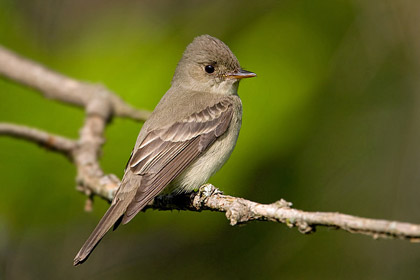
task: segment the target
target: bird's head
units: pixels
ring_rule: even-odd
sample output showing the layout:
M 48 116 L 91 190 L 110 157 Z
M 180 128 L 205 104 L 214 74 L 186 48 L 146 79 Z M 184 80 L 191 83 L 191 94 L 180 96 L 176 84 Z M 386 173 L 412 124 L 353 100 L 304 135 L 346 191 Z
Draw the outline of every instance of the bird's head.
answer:
M 243 78 L 255 77 L 256 74 L 242 69 L 236 57 L 231 51 L 228 46 L 218 39 L 208 35 L 202 35 L 194 39 L 187 47 L 177 67 L 172 81 L 172 85 L 186 87 L 191 90 L 209 92 L 221 94 L 236 94 L 239 80 Z

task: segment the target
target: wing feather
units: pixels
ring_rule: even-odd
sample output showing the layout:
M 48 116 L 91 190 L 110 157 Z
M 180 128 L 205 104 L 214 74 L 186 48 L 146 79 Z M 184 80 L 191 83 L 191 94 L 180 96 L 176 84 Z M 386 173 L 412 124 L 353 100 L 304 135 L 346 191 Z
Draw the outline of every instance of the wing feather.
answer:
M 129 166 L 132 172 L 139 175 L 144 175 L 152 170 L 155 172 L 161 168 L 155 168 L 156 165 L 163 166 L 169 162 L 178 154 L 173 150 L 182 150 L 184 147 L 183 142 L 192 141 L 195 137 L 208 134 L 212 135 L 216 138 L 221 136 L 227 129 L 233 114 L 232 104 L 224 100 L 216 104 L 192 115 L 184 120 L 176 123 L 166 128 L 151 131 L 140 144 L 138 149 L 134 151 Z
M 126 212 L 122 220 L 123 225 L 127 223 L 145 206 L 157 195 L 178 175 L 185 169 L 188 165 L 200 152 L 197 148 L 199 144 L 199 139 L 198 137 L 191 141 L 190 141 L 188 146 L 182 151 L 182 157 L 178 156 L 171 164 L 167 164 L 159 173 L 150 173 L 144 176 L 142 182 L 142 187 L 138 189 L 134 199 L 128 207 Z

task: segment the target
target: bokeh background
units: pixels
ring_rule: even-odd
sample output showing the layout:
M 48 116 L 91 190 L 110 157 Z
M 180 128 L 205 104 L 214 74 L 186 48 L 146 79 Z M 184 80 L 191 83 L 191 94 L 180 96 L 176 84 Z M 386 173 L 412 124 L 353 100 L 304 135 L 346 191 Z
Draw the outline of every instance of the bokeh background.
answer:
M 311 211 L 337 211 L 355 215 L 420 223 L 420 2 L 412 0 L 313 0 L 167 1 L 0 0 L 0 44 L 62 73 L 81 80 L 103 83 L 136 107 L 152 110 L 168 87 L 176 65 L 185 47 L 195 36 L 208 33 L 229 44 L 244 68 L 258 73 L 258 78 L 242 81 L 239 91 L 244 105 L 243 126 L 236 149 L 225 167 L 209 181 L 229 194 L 268 204 L 282 198 L 294 203 L 295 207 Z M 87 263 L 75 269 L 71 260 L 109 205 L 96 198 L 93 213 L 83 212 L 85 197 L 75 190 L 75 167 L 63 157 L 24 141 L 0 137 L 0 279 L 310 279 L 417 279 L 420 272 L 420 245 L 398 240 L 379 240 L 329 229 L 318 229 L 317 233 L 306 236 L 283 225 L 266 222 L 257 222 L 239 227 L 230 227 L 223 214 L 149 211 L 140 214 L 129 224 L 106 236 Z M 0 78 L 0 120 L 27 125 L 75 138 L 83 121 L 83 113 L 80 109 L 46 100 L 36 92 Z M 114 119 L 108 129 L 101 163 L 106 173 L 121 175 L 141 125 L 130 120 Z

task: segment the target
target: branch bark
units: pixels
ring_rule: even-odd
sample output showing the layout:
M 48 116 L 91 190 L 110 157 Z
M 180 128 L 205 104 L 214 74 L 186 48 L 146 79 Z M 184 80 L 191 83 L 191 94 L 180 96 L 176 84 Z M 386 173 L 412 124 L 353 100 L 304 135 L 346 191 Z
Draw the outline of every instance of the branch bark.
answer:
M 75 149 L 76 145 L 76 141 L 67 138 L 42 131 L 34 128 L 30 128 L 25 126 L 5 123 L 0 123 L 0 135 L 4 135 L 26 140 L 34 142 L 49 149 L 59 152 L 67 156 L 70 156 L 71 152 Z
M 177 195 L 162 195 L 155 198 L 154 203 L 146 208 L 148 209 L 165 210 L 179 210 L 200 211 L 207 210 L 220 212 L 224 212 L 231 225 L 243 224 L 252 221 L 269 221 L 283 223 L 290 227 L 297 227 L 300 232 L 306 234 L 315 232 L 317 226 L 322 226 L 344 230 L 348 232 L 369 235 L 376 239 L 379 238 L 393 238 L 404 239 L 414 242 L 420 242 L 420 225 L 400 222 L 365 218 L 332 212 L 308 212 L 301 210 L 291 208 L 292 204 L 282 199 L 270 204 L 262 204 L 241 198 L 225 195 L 219 190 L 210 184 L 201 186 L 199 191 L 191 194 Z
M 85 122 L 80 131 L 80 136 L 78 140 L 73 140 L 36 129 L 13 124 L 0 123 L 0 135 L 12 136 L 39 144 L 49 149 L 66 155 L 77 167 L 77 189 L 89 197 L 85 209 L 90 210 L 92 203 L 91 198 L 95 195 L 107 200 L 112 200 L 120 182 L 114 174 L 105 174 L 99 164 L 99 157 L 104 141 L 104 131 L 110 119 L 115 116 L 128 118 L 139 121 L 144 121 L 149 115 L 148 111 L 135 109 L 103 86 L 78 81 L 57 73 L 42 66 L 37 63 L 21 57 L 9 50 L 0 46 L 0 75 L 17 83 L 36 89 L 47 98 L 82 107 L 86 112 Z M 206 210 L 224 212 L 232 225 L 245 223 L 256 220 L 261 221 L 269 221 L 283 223 L 290 227 L 297 227 L 301 233 L 309 233 L 314 232 L 317 226 L 322 226 L 344 230 L 353 233 L 369 235 L 375 238 L 396 238 L 420 242 L 420 225 L 391 221 L 364 218 L 339 213 L 323 212 L 308 212 L 291 208 L 291 203 L 282 200 L 269 204 L 262 204 L 241 198 L 225 195 L 211 185 L 204 185 L 196 192 L 190 194 L 176 195 L 161 195 L 155 198 L 153 203 L 145 209 L 202 211 Z

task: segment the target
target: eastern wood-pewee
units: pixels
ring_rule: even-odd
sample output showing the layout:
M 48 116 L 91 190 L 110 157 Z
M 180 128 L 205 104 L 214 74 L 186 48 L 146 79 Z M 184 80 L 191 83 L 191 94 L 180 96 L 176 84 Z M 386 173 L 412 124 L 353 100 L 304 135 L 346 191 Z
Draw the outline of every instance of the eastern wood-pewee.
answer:
M 187 47 L 175 71 L 170 88 L 163 97 L 141 129 L 126 168 L 124 176 L 110 207 L 74 259 L 74 266 L 84 262 L 95 247 L 105 234 L 113 225 L 126 224 L 156 196 L 164 190 L 180 193 L 191 191 L 203 184 L 227 161 L 236 143 L 241 125 L 242 111 L 242 104 L 237 92 L 239 81 L 243 78 L 256 77 L 254 73 L 243 70 L 234 54 L 222 41 L 208 35 L 203 35 L 196 38 Z

